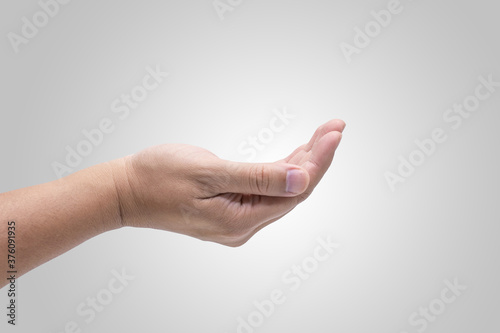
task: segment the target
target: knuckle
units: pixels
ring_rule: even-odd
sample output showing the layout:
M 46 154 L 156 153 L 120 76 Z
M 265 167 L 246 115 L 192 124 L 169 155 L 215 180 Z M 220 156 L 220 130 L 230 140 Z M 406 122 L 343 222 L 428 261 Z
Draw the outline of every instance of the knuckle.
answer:
M 268 173 L 267 173 L 264 165 L 254 165 L 251 170 L 250 181 L 251 182 L 250 187 L 259 193 L 268 193 L 271 185 L 271 181 Z

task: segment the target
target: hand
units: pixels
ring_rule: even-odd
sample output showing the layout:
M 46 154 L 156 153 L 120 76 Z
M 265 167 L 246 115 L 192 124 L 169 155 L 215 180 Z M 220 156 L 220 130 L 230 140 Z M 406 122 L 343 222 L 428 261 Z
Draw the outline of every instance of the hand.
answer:
M 273 163 L 265 164 L 241 163 L 222 160 L 207 150 L 187 145 L 169 144 L 152 147 L 123 159 L 113 168 L 119 168 L 114 173 L 120 204 L 122 226 L 144 227 L 160 229 L 188 235 L 204 240 L 212 241 L 230 246 L 239 246 L 243 244 L 262 228 L 282 217 L 310 195 L 330 165 L 345 125 L 342 120 L 333 120 L 318 128 L 308 143 L 298 148 L 286 158 Z

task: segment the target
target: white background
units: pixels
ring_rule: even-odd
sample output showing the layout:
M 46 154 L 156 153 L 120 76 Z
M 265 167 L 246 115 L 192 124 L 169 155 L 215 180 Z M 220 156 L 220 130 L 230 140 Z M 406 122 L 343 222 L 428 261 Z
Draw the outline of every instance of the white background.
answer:
M 226 159 L 245 161 L 247 157 L 237 152 L 240 144 L 269 125 L 274 109 L 285 108 L 296 117 L 259 152 L 255 161 L 274 161 L 287 155 L 297 146 L 307 141 L 317 127 L 332 118 L 344 119 L 348 125 L 332 166 L 312 196 L 286 217 L 260 232 L 242 248 L 232 249 L 161 231 L 125 229 L 108 233 L 91 240 L 19 279 L 18 327 L 11 328 L 1 310 L 1 332 L 64 332 L 65 324 L 74 320 L 83 332 L 237 332 L 237 317 L 247 318 L 255 309 L 253 302 L 268 299 L 272 290 L 281 289 L 287 298 L 254 332 L 353 332 L 416 332 L 423 327 L 409 324 L 410 316 L 440 297 L 446 281 L 457 280 L 468 288 L 426 327 L 425 332 L 499 332 L 500 262 L 499 156 L 500 87 L 455 131 L 443 118 L 446 110 L 473 94 L 481 76 L 500 82 L 499 7 L 497 1 L 401 0 L 402 11 L 348 63 L 340 47 L 341 43 L 354 44 L 355 27 L 362 29 L 375 18 L 369 13 L 387 8 L 388 1 L 264 0 L 243 1 L 220 18 L 211 0 L 183 1 L 76 1 L 60 6 L 58 13 L 16 53 L 7 35 L 11 32 L 21 35 L 22 17 L 31 18 L 42 9 L 36 1 L 3 2 L 0 6 L 1 45 L 0 192 L 58 179 L 51 165 L 55 161 L 64 163 L 67 145 L 74 148 L 83 138 L 82 130 L 96 128 L 102 118 L 112 119 L 116 128 L 75 170 L 127 155 L 149 146 L 164 143 L 185 143 L 201 146 Z M 397 173 L 400 155 L 406 158 L 418 148 L 414 141 L 428 139 L 435 128 L 443 128 L 448 138 L 393 192 L 385 179 L 386 172 Z M 111 102 L 141 83 L 148 66 L 169 72 L 168 78 L 122 121 L 111 109 Z M 329 236 L 342 246 L 294 292 L 281 276 L 313 253 L 319 238 Z M 90 324 L 76 312 L 78 305 L 107 287 L 114 269 L 136 277 Z M 6 288 L 0 291 L 1 309 L 7 305 Z

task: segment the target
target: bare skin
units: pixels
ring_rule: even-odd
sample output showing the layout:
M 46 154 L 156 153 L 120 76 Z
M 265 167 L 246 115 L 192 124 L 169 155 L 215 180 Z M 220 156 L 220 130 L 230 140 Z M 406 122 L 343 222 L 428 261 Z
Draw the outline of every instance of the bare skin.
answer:
M 8 222 L 15 221 L 16 262 L 15 267 L 18 277 L 89 239 L 105 232 L 125 227 L 139 227 L 159 229 L 179 233 L 229 246 L 240 246 L 249 240 L 256 232 L 285 215 L 310 195 L 329 167 L 340 141 L 345 124 L 340 120 L 333 120 L 318 128 L 309 143 L 302 145 L 287 157 L 274 163 L 262 164 L 232 162 L 220 159 L 209 151 L 194 146 L 168 144 L 152 147 L 132 155 L 86 169 L 56 181 L 0 194 L 0 259 L 0 270 L 5 274 L 9 270 L 7 261 L 8 241 Z M 0 279 L 0 288 L 6 285 L 7 279 Z

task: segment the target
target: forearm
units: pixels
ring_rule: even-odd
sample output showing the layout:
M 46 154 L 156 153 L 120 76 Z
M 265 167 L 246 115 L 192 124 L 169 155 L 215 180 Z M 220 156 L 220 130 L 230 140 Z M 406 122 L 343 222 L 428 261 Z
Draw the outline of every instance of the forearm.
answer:
M 114 161 L 89 168 L 59 180 L 48 183 L 6 193 L 0 194 L 0 267 L 2 276 L 11 270 L 8 266 L 8 222 L 15 221 L 15 242 L 16 246 L 15 263 L 15 270 L 19 276 L 63 253 L 89 239 L 101 233 L 121 227 L 119 201 L 114 179 L 117 173 L 116 166 L 121 161 Z M 0 279 L 0 288 L 6 284 L 7 279 Z
M 310 195 L 330 165 L 341 138 L 345 123 L 339 120 L 332 120 L 317 129 L 310 141 L 297 149 L 286 158 L 275 163 L 259 164 L 232 162 L 221 159 L 207 150 L 195 146 L 175 144 L 151 147 L 133 155 L 87 169 L 57 181 L 11 192 L 0 195 L 0 276 L 12 270 L 17 271 L 17 277 L 101 233 L 125 226 L 153 228 L 181 233 L 201 239 L 231 246 L 240 246 L 262 228 L 285 215 Z M 9 267 L 9 222 L 15 222 L 15 268 Z M 7 279 L 0 278 L 0 287 L 4 286 Z

